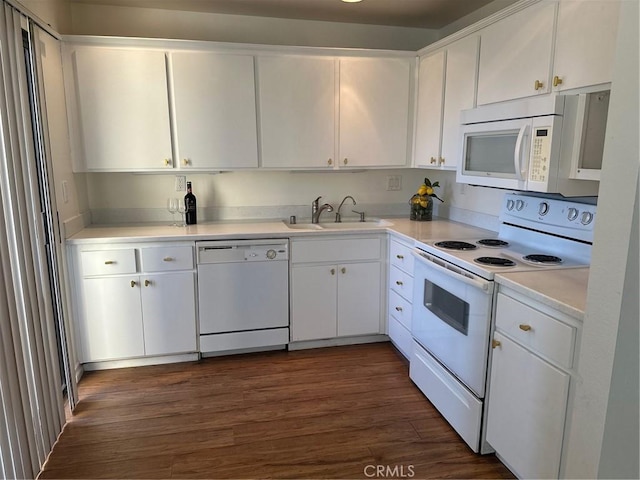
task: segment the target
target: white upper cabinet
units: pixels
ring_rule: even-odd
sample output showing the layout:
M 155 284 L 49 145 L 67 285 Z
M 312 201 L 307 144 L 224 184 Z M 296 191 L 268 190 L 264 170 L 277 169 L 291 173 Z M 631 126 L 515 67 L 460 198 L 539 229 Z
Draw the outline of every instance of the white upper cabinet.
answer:
M 423 168 L 456 169 L 459 158 L 460 111 L 475 107 L 475 101 L 479 37 L 474 35 L 454 42 L 441 51 L 420 60 L 418 91 L 418 103 L 415 139 L 414 166 Z
M 339 152 L 338 165 L 342 168 L 346 167 L 379 166 L 406 166 L 407 162 L 409 115 L 413 58 L 341 58 L 340 63 L 340 75 Z
M 258 167 L 258 156 L 253 55 L 222 54 L 209 52 L 177 52 L 170 55 L 174 102 L 176 166 L 183 170 L 253 168 Z
M 460 114 L 461 110 L 473 108 L 475 104 L 478 57 L 479 53 L 479 37 L 474 35 L 465 38 L 454 43 L 447 47 L 446 70 L 445 76 L 446 80 L 442 126 L 441 154 L 439 162 L 442 169 L 456 169 L 461 156 L 460 147 Z
M 486 104 L 530 96 L 549 93 L 550 89 L 549 83 L 554 21 L 557 3 L 543 1 L 516 13 L 489 26 L 481 31 L 481 42 L 478 85 L 478 105 Z
M 259 94 L 259 118 L 261 130 L 261 152 L 262 166 L 269 168 L 332 168 L 335 164 L 335 59 L 323 57 L 279 56 L 259 56 L 257 62 Z
M 444 74 L 446 55 L 445 50 L 420 59 L 419 68 L 416 129 L 415 140 L 414 163 L 416 167 L 437 167 L 440 156 L 441 145 L 442 121 L 445 85 L 444 80 Z
M 79 123 L 73 128 L 76 139 L 76 165 L 81 165 L 79 169 L 93 171 L 118 171 L 172 168 L 172 157 L 165 57 L 164 53 L 155 51 L 89 47 L 85 48 L 78 47 L 72 54 L 72 66 L 75 79 L 76 95 L 74 99 Z
M 564 90 L 611 82 L 613 63 L 615 52 L 620 4 L 620 0 L 592 0 L 588 1 L 566 0 L 561 0 L 558 9 L 557 31 L 552 84 L 555 90 Z

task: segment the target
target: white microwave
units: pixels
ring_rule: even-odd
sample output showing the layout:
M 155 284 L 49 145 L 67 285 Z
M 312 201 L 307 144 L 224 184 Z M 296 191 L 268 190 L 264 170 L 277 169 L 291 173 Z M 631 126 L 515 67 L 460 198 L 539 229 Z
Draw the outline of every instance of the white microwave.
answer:
M 601 162 L 608 105 L 608 92 L 606 92 L 606 107 L 588 108 L 590 96 L 597 94 L 551 95 L 482 106 L 461 112 L 461 129 L 462 157 L 458 164 L 456 180 L 461 183 L 525 191 L 561 194 L 565 196 L 589 196 L 598 194 L 598 182 L 574 178 L 576 158 L 586 153 L 591 156 L 599 156 Z M 598 92 L 599 98 L 603 97 L 603 92 Z

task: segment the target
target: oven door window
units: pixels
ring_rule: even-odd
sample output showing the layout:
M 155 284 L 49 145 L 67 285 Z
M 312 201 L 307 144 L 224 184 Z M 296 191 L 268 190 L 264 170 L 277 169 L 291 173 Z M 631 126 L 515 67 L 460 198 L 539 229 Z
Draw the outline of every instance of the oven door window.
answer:
M 469 313 L 469 305 L 468 303 L 428 280 L 424 281 L 424 306 L 442 321 L 466 336 L 468 335 Z

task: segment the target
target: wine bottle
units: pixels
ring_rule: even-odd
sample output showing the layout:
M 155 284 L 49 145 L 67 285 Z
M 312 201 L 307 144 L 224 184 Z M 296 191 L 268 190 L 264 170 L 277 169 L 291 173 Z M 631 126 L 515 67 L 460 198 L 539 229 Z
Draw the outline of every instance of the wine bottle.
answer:
M 192 225 L 197 223 L 197 209 L 196 198 L 192 191 L 192 183 L 187 181 L 187 193 L 184 198 L 185 206 L 185 220 L 187 225 Z

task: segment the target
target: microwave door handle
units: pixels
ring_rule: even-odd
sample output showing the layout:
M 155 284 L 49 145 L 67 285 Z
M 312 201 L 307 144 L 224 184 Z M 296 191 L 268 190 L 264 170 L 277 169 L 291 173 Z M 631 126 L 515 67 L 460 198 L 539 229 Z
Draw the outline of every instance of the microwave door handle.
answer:
M 453 265 L 446 267 L 441 265 L 434 260 L 430 258 L 430 255 L 414 250 L 412 252 L 416 259 L 427 266 L 449 277 L 453 277 L 457 280 L 479 289 L 488 294 L 493 294 L 493 283 L 479 278 L 477 279 L 470 278 L 461 272 Z
M 527 135 L 529 125 L 525 124 L 520 129 L 517 139 L 514 154 L 514 163 L 516 178 L 521 181 L 525 181 L 524 180 L 522 169 L 523 152 L 525 145 L 524 139 Z

